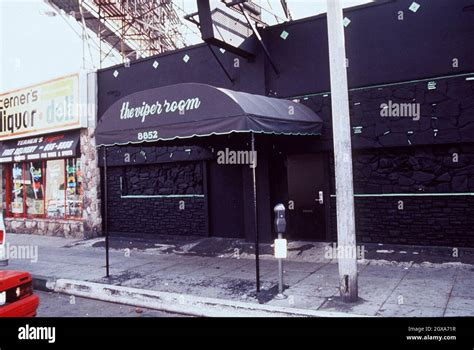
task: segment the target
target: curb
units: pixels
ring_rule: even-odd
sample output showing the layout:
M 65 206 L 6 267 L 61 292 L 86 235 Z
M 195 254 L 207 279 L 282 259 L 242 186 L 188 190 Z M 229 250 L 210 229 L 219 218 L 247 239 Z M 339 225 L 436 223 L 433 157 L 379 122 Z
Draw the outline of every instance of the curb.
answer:
M 32 275 L 33 285 L 34 290 L 37 290 L 47 292 L 54 292 L 55 280 L 51 278 L 39 275 Z
M 47 282 L 45 286 L 55 292 L 109 302 L 117 303 L 169 312 L 202 317 L 367 317 L 347 313 L 326 311 L 310 310 L 250 303 L 220 299 L 166 292 L 139 289 L 135 288 L 103 284 L 99 283 L 66 279 L 58 279 L 53 282 Z

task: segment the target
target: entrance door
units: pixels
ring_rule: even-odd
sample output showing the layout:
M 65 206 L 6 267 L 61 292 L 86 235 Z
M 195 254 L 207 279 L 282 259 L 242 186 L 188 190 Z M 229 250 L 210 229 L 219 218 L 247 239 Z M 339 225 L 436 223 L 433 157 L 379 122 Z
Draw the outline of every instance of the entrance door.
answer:
M 329 187 L 326 164 L 326 158 L 324 154 L 305 154 L 303 155 L 289 155 L 287 163 L 289 200 L 294 202 L 294 210 L 288 210 L 289 216 L 289 232 L 292 238 L 326 241 L 326 229 L 329 195 L 328 191 Z
M 215 162 L 209 162 L 209 176 L 208 187 L 210 230 L 212 236 L 235 238 L 239 238 L 243 237 L 244 232 L 242 185 L 242 172 L 241 165 L 222 165 Z

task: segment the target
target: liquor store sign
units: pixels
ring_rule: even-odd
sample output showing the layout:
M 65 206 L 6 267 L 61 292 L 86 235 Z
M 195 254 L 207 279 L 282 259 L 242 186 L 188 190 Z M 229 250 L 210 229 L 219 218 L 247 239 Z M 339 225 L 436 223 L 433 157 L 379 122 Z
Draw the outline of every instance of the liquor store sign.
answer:
M 0 141 L 17 138 L 43 134 L 58 131 L 73 129 L 82 127 L 81 122 L 79 87 L 79 74 L 77 74 L 50 81 L 27 88 L 13 91 L 0 95 Z

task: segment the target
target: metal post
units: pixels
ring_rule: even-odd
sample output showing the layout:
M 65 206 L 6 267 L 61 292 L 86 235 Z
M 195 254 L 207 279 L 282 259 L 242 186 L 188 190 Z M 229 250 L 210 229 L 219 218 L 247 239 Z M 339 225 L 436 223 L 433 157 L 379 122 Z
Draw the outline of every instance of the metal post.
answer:
M 220 67 L 223 71 L 231 83 L 234 83 L 234 80 L 227 71 L 226 69 L 214 51 L 211 45 L 209 44 L 207 44 L 208 47 L 211 52 L 211 53 L 215 59 L 218 63 Z
M 279 295 L 283 295 L 283 263 L 282 259 L 278 259 L 278 263 L 279 279 L 279 287 L 278 289 Z
M 259 293 L 260 291 L 260 284 L 259 251 L 259 245 L 258 222 L 257 199 L 256 176 L 256 167 L 252 167 L 253 189 L 253 196 L 255 228 L 255 249 L 256 283 L 256 292 Z M 255 137 L 253 131 L 251 134 L 251 149 L 253 155 L 255 151 Z
M 283 293 L 284 286 L 283 277 L 283 260 L 284 259 L 280 258 L 278 260 L 278 272 L 279 280 L 278 289 L 278 293 L 277 298 L 280 299 L 285 299 L 286 297 Z M 278 233 L 278 239 L 283 239 L 283 237 L 282 233 Z
M 283 267 L 283 258 L 287 256 L 287 249 L 286 244 L 283 239 L 283 234 L 286 229 L 286 219 L 285 208 L 283 204 L 279 203 L 280 204 L 275 205 L 274 210 L 275 219 L 274 220 L 274 226 L 275 230 L 278 235 L 278 239 L 274 241 L 275 252 L 275 256 L 278 261 L 278 293 L 275 298 L 278 299 L 284 299 L 287 297 L 283 293 L 284 289 L 283 274 L 284 274 Z M 285 247 L 281 246 L 284 243 Z M 284 251 L 281 250 L 284 249 Z
M 104 146 L 103 151 L 104 173 L 104 219 L 103 217 L 104 223 L 105 238 L 106 258 L 106 277 L 109 277 L 109 243 L 108 220 L 108 191 L 107 168 L 107 146 Z
M 248 24 L 252 30 L 252 31 L 254 35 L 257 39 L 261 46 L 268 61 L 272 67 L 274 71 L 277 76 L 279 75 L 279 71 L 276 66 L 273 60 L 267 47 L 263 41 L 261 36 L 256 27 L 254 23 L 250 18 L 245 9 L 241 3 L 238 4 L 238 5 Z
M 352 156 L 351 143 L 351 132 L 349 110 L 348 93 L 343 20 L 343 11 L 339 0 L 327 0 L 327 17 L 329 52 L 331 87 L 331 95 L 335 167 L 337 222 L 338 249 L 342 249 L 345 254 L 338 254 L 338 259 L 340 279 L 340 293 L 343 301 L 350 302 L 356 301 L 358 297 L 356 243 L 353 186 Z

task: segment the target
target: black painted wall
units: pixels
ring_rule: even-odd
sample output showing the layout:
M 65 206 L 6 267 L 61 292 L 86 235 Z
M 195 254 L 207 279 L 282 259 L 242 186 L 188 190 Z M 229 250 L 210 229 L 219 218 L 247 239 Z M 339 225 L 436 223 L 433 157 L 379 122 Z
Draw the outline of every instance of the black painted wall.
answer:
M 388 148 L 381 150 L 359 150 L 354 153 L 354 185 L 358 242 L 381 242 L 399 244 L 437 245 L 444 246 L 467 246 L 474 247 L 474 233 L 472 229 L 474 222 L 474 152 L 474 143 L 458 145 L 422 146 L 407 148 Z M 336 228 L 336 214 L 335 197 L 331 201 L 331 210 L 332 226 Z M 334 174 L 332 174 L 332 194 L 335 194 Z M 336 233 L 334 229 L 332 237 L 336 241 Z
M 194 145 L 187 140 L 183 145 L 178 145 L 177 142 L 169 143 L 147 143 L 138 145 L 116 146 L 107 148 L 107 166 L 121 166 L 147 164 L 187 162 L 210 159 L 215 158 L 209 146 L 204 147 L 199 145 Z M 99 165 L 103 166 L 104 160 L 103 148 L 100 148 Z
M 158 164 L 108 168 L 108 227 L 110 232 L 141 235 L 146 234 L 202 236 L 207 236 L 206 198 L 197 197 L 178 197 L 174 198 L 166 197 L 155 198 L 151 197 L 137 198 L 133 196 L 164 194 L 168 195 L 193 194 L 202 194 L 202 163 L 183 162 L 179 163 Z
M 111 104 L 123 97 L 135 92 L 158 87 L 186 82 L 202 83 L 225 88 L 259 94 L 265 94 L 263 58 L 260 54 L 252 63 L 229 52 L 222 53 L 218 48 L 212 48 L 233 80 L 232 83 L 227 77 L 210 51 L 209 47 L 205 44 L 200 44 L 183 49 L 162 54 L 154 57 L 143 59 L 133 63 L 128 67 L 121 65 L 100 70 L 98 76 L 98 97 L 99 101 L 98 112 L 99 118 Z M 186 55 L 190 58 L 187 63 L 183 59 Z M 156 69 L 153 65 L 156 61 L 158 65 Z
M 355 209 L 357 240 L 358 244 L 369 243 L 382 243 L 430 246 L 466 247 L 474 247 L 474 237 L 472 230 L 474 223 L 474 196 L 450 197 L 438 196 L 418 197 L 394 196 L 389 199 L 372 197 L 355 197 Z M 336 228 L 336 211 L 331 210 L 332 226 Z M 399 201 L 403 202 L 403 210 L 398 210 Z M 333 230 L 333 241 L 337 240 L 336 234 Z M 331 205 L 335 209 L 335 201 L 333 197 Z
M 468 80 L 463 76 L 445 78 L 377 87 L 349 90 L 349 99 L 352 131 L 352 143 L 354 149 L 439 144 L 445 144 L 459 142 L 474 142 L 474 80 Z M 321 139 L 323 148 L 332 149 L 332 130 L 331 99 L 330 94 L 319 94 L 300 98 L 301 102 L 317 112 L 324 122 L 324 127 Z M 383 104 L 387 105 L 391 102 L 393 104 L 408 104 L 414 107 L 419 106 L 420 116 L 406 116 L 402 117 L 386 116 L 381 115 Z
M 217 164 L 217 152 L 226 149 L 240 151 L 250 150 L 249 134 L 236 134 L 161 143 L 110 147 L 107 151 L 109 227 L 110 232 L 141 235 L 146 234 L 215 236 L 221 237 L 254 239 L 253 185 L 251 167 L 247 165 Z M 270 138 L 257 134 L 256 143 L 258 154 L 257 179 L 257 192 L 259 200 L 258 213 L 258 220 L 261 242 L 271 241 L 271 218 L 268 151 L 271 146 Z M 182 195 L 202 195 L 202 198 L 178 197 Z M 185 202 L 185 210 L 179 210 L 180 200 Z M 154 198 L 135 198 L 138 196 L 161 196 Z M 103 153 L 101 149 L 100 164 L 103 167 Z M 173 198 L 163 196 L 178 196 Z
M 166 195 L 204 195 L 203 184 L 203 164 L 200 162 L 182 162 L 178 163 L 171 163 L 156 165 L 131 166 L 123 167 L 122 184 L 122 192 L 124 196 L 143 196 Z
M 347 51 L 351 114 L 355 152 L 354 175 L 356 194 L 443 193 L 473 191 L 472 144 L 474 140 L 474 82 L 466 80 L 465 74 L 474 72 L 474 11 L 464 11 L 465 6 L 474 5 L 473 0 L 418 0 L 422 7 L 415 13 L 408 11 L 412 0 L 398 0 L 346 10 L 345 15 L 352 21 L 345 30 Z M 317 111 L 324 121 L 323 135 L 318 138 L 292 137 L 275 137 L 273 144 L 264 137 L 256 144 L 267 154 L 257 168 L 259 179 L 259 226 L 265 241 L 271 239 L 272 201 L 285 197 L 285 188 L 279 193 L 272 193 L 281 186 L 270 185 L 271 171 L 275 169 L 270 160 L 288 153 L 332 152 L 330 96 L 323 96 L 330 88 L 325 14 L 311 18 L 266 28 L 263 32 L 264 39 L 280 72 L 277 76 L 259 51 L 254 62 L 241 59 L 230 53 L 213 49 L 235 81 L 228 80 L 206 45 L 200 45 L 132 63 L 129 68 L 118 66 L 102 70 L 98 74 L 99 94 L 99 116 L 116 100 L 136 91 L 183 82 L 199 82 L 236 90 L 279 97 L 299 97 L 301 101 Z M 473 196 L 451 196 L 401 197 L 356 197 L 356 216 L 359 239 L 363 242 L 382 242 L 430 245 L 472 245 Z M 126 211 L 154 210 L 172 213 L 162 220 L 150 218 L 151 227 L 163 224 L 173 234 L 185 234 L 192 229 L 200 236 L 205 223 L 196 218 L 205 206 L 200 199 L 194 199 L 183 229 L 176 229 L 181 213 L 175 211 L 175 200 L 150 201 L 146 203 L 131 200 L 126 203 L 114 197 L 109 212 L 118 220 L 115 227 L 119 228 Z M 251 171 L 241 167 L 241 181 L 236 181 L 243 195 L 238 199 L 246 238 L 252 240 L 253 229 Z M 389 101 L 400 103 L 420 103 L 421 119 L 382 117 L 380 105 Z M 192 141 L 202 146 L 225 147 L 225 138 Z M 228 169 L 217 167 L 208 183 L 212 192 L 214 184 Z M 223 192 L 217 201 L 228 202 L 237 198 L 235 191 Z M 209 210 L 214 219 L 222 216 L 219 206 L 213 205 Z M 248 139 L 241 135 L 236 146 L 248 150 Z M 147 163 L 138 152 L 134 152 L 134 163 Z M 449 160 L 459 150 L 459 162 L 455 164 Z M 404 211 L 397 210 L 398 200 L 404 200 Z M 122 230 L 137 228 L 124 221 Z M 428 81 L 436 81 L 436 89 L 428 89 Z M 335 202 L 333 198 L 330 210 L 335 218 Z M 162 156 L 156 155 L 156 162 L 166 161 Z M 404 21 L 398 20 L 399 11 L 403 11 Z M 286 40 L 281 38 L 282 30 L 288 33 Z M 399 85 L 379 86 L 397 82 L 405 82 Z M 184 55 L 190 56 L 187 64 L 183 60 Z M 336 237 L 334 221 L 332 235 Z M 334 194 L 334 177 L 332 173 L 332 185 Z M 155 61 L 160 65 L 153 67 Z
M 330 91 L 326 17 L 321 15 L 266 28 L 262 33 L 264 40 L 279 71 L 279 75 L 275 74 L 265 58 L 261 50 L 257 50 L 257 58 L 252 62 L 228 52 L 222 53 L 218 48 L 213 49 L 234 81 L 229 80 L 219 66 L 206 43 L 140 60 L 127 67 L 120 65 L 100 70 L 98 76 L 99 116 L 115 101 L 131 93 L 147 89 L 184 82 L 199 82 L 240 91 L 283 97 L 299 96 Z M 415 13 L 408 10 L 413 0 L 380 1 L 376 4 L 369 4 L 345 10 L 345 15 L 352 21 L 345 30 L 347 56 L 349 60 L 348 74 L 349 88 L 354 88 L 474 72 L 474 11 L 468 11 L 464 9 L 473 4 L 472 0 L 420 0 L 421 8 Z M 404 20 L 398 20 L 399 11 L 404 11 Z M 281 37 L 283 30 L 289 34 L 285 41 Z M 186 63 L 182 60 L 186 54 L 191 59 Z M 458 65 L 453 67 L 453 59 L 457 59 Z M 157 68 L 152 67 L 155 61 L 159 64 Z M 119 76 L 114 76 L 116 70 Z
M 450 193 L 454 194 L 468 192 L 474 192 L 474 143 L 469 144 L 434 146 L 407 148 L 402 153 L 400 149 L 386 149 L 375 152 L 367 150 L 357 152 L 354 156 L 354 190 L 356 194 L 425 193 Z
M 423 0 L 417 1 L 421 6 L 415 14 L 409 10 L 412 0 L 397 0 L 393 1 L 380 1 L 380 4 L 365 5 L 351 9 L 346 9 L 344 15 L 352 21 L 345 29 L 346 55 L 349 61 L 348 71 L 348 83 L 351 88 L 474 72 L 474 25 L 474 11 L 465 11 L 465 7 L 474 5 L 472 0 Z M 324 14 L 316 17 L 270 27 L 263 33 L 272 57 L 280 72 L 278 76 L 266 65 L 266 81 L 267 93 L 281 97 L 289 97 L 330 90 L 326 15 Z M 283 31 L 288 33 L 286 40 L 280 38 Z M 458 59 L 458 67 L 453 67 L 453 58 Z M 399 11 L 403 11 L 403 20 L 399 20 Z

